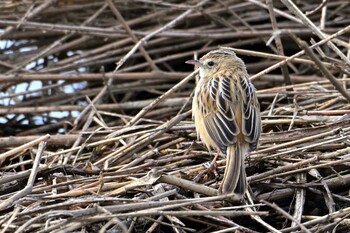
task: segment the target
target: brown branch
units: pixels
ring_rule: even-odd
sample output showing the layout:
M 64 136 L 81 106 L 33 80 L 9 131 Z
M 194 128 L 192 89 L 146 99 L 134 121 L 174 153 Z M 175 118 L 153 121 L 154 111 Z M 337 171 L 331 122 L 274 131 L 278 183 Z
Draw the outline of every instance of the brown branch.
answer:
M 290 34 L 291 38 L 299 45 L 301 49 L 303 49 L 308 56 L 312 59 L 326 77 L 342 95 L 346 98 L 349 103 L 350 101 L 350 96 L 349 94 L 337 80 L 326 67 L 324 67 L 322 63 L 319 58 L 318 58 L 307 44 L 307 43 L 301 40 L 291 33 Z
M 121 14 L 114 4 L 111 0 L 106 0 L 110 8 L 117 18 L 119 19 L 134 42 L 134 43 L 138 43 L 138 40 L 127 23 L 126 22 Z M 139 49 L 149 64 L 153 71 L 154 70 L 159 70 L 157 66 L 155 64 L 152 59 L 142 45 L 141 46 L 140 44 Z
M 1 211 L 12 206 L 14 202 L 30 193 L 34 185 L 35 180 L 37 175 L 38 169 L 41 159 L 42 156 L 44 152 L 45 148 L 47 142 L 45 141 L 49 138 L 43 140 L 39 143 L 39 147 L 34 160 L 33 163 L 30 175 L 28 179 L 27 186 L 26 184 L 25 188 L 13 195 L 9 198 L 5 200 L 0 203 L 0 209 Z

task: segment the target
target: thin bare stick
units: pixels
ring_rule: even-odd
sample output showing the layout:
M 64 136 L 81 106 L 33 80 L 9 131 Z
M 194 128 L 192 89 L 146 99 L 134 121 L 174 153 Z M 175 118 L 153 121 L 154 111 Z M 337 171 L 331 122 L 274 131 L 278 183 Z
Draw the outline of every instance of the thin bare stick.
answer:
M 26 184 L 25 188 L 15 194 L 6 200 L 2 201 L 0 204 L 0 210 L 3 210 L 12 206 L 14 202 L 25 196 L 30 193 L 33 187 L 35 181 L 42 155 L 45 149 L 47 141 L 42 141 L 39 143 L 39 147 L 35 157 L 30 175 L 28 179 L 27 186 Z
M 50 135 L 47 134 L 47 135 L 40 137 L 36 139 L 21 146 L 15 148 L 11 150 L 4 153 L 0 154 L 0 160 L 4 159 L 10 156 L 14 155 L 23 151 L 29 148 L 42 142 L 45 142 L 49 140 L 50 139 Z
M 289 9 L 291 11 L 302 20 L 304 24 L 310 28 L 320 39 L 325 39 L 329 38 L 309 19 L 291 0 L 281 0 Z M 350 60 L 333 44 L 331 40 L 330 39 L 327 43 L 327 44 L 342 60 L 350 66 Z
M 275 64 L 276 65 L 271 66 L 264 70 L 250 77 L 251 80 L 254 80 L 265 74 L 266 74 L 274 70 L 275 69 L 280 67 L 288 62 L 293 60 L 293 59 L 298 57 L 304 54 L 304 51 L 301 51 L 297 53 L 282 61 Z M 320 41 L 309 47 L 312 49 L 321 45 L 328 42 L 330 40 L 347 32 L 350 30 L 350 25 L 338 31 L 327 38 L 323 39 Z
M 131 55 L 135 53 L 135 49 L 136 50 L 143 44 L 147 41 L 149 40 L 156 35 L 173 27 L 180 21 L 187 17 L 190 14 L 196 9 L 199 8 L 208 2 L 210 1 L 208 0 L 202 0 L 193 7 L 190 9 L 186 11 L 171 21 L 162 27 L 148 34 L 141 39 L 122 59 L 120 59 L 115 70 L 115 71 L 119 70 L 119 69 Z
M 110 8 L 115 15 L 122 23 L 128 33 L 134 42 L 134 43 L 138 43 L 138 40 L 127 23 L 125 21 L 123 17 L 119 11 L 111 0 L 106 0 Z M 140 50 L 143 55 L 153 70 L 159 70 L 158 68 L 149 55 L 144 48 L 142 44 L 139 47 Z
M 349 103 L 350 101 L 350 96 L 349 94 L 337 80 L 326 67 L 325 68 L 319 59 L 314 53 L 311 49 L 307 44 L 306 42 L 301 40 L 291 33 L 290 35 L 293 39 L 305 52 L 315 63 L 326 77 L 342 95 L 346 98 Z
M 133 125 L 149 111 L 159 104 L 163 102 L 165 99 L 178 90 L 190 80 L 199 72 L 196 70 L 186 77 L 176 85 L 165 93 L 159 97 L 147 106 L 142 109 L 134 118 L 130 120 L 126 126 L 131 126 Z
M 283 216 L 297 224 L 297 225 L 302 231 L 303 232 L 307 233 L 311 233 L 306 227 L 301 224 L 296 220 L 288 213 L 278 206 L 276 204 L 272 203 L 272 204 L 264 200 L 259 201 L 269 206 L 274 209 L 278 212 L 282 214 Z

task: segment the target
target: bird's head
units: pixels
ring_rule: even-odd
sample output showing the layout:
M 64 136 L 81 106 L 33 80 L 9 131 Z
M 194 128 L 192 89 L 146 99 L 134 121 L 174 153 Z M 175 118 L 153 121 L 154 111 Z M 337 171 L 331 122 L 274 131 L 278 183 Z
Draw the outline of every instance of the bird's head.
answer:
M 219 49 L 211 51 L 198 60 L 190 60 L 186 61 L 187 64 L 191 64 L 197 66 L 199 69 L 201 79 L 202 78 L 210 77 L 215 74 L 220 70 L 226 70 L 231 69 L 244 68 L 245 67 L 243 61 L 239 58 L 236 55 L 232 48 L 224 47 L 220 47 Z

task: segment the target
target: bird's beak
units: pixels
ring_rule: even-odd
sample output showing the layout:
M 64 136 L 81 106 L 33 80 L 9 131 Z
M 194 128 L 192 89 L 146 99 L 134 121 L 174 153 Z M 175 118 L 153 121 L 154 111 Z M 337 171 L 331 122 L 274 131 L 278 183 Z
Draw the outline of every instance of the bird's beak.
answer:
M 199 67 L 203 67 L 203 64 L 198 60 L 189 60 L 184 63 L 189 64 L 191 64 Z

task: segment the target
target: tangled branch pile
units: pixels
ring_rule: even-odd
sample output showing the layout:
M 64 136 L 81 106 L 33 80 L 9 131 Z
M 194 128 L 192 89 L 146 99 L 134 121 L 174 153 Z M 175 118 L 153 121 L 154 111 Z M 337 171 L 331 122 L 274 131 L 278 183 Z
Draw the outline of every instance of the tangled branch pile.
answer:
M 349 105 L 350 46 L 349 41 L 350 5 L 349 1 L 272 1 L 198 0 L 194 1 L 112 0 L 51 0 L 25 1 L 5 0 L 0 3 L 1 50 L 0 59 L 1 106 L 0 149 L 0 226 L 1 232 L 195 232 L 294 232 L 300 230 L 304 232 L 347 232 L 350 223 L 349 192 L 350 183 L 349 156 L 350 114 Z M 197 54 L 201 55 L 220 46 L 232 46 L 245 63 L 257 90 L 262 112 L 263 132 L 258 150 L 251 153 L 246 159 L 248 179 L 251 188 L 243 204 L 231 204 L 229 196 L 216 195 L 223 173 L 226 159 L 220 158 L 215 172 L 209 173 L 205 164 L 213 157 L 197 138 L 191 118 L 191 94 L 195 85 L 195 73 L 184 62 Z

